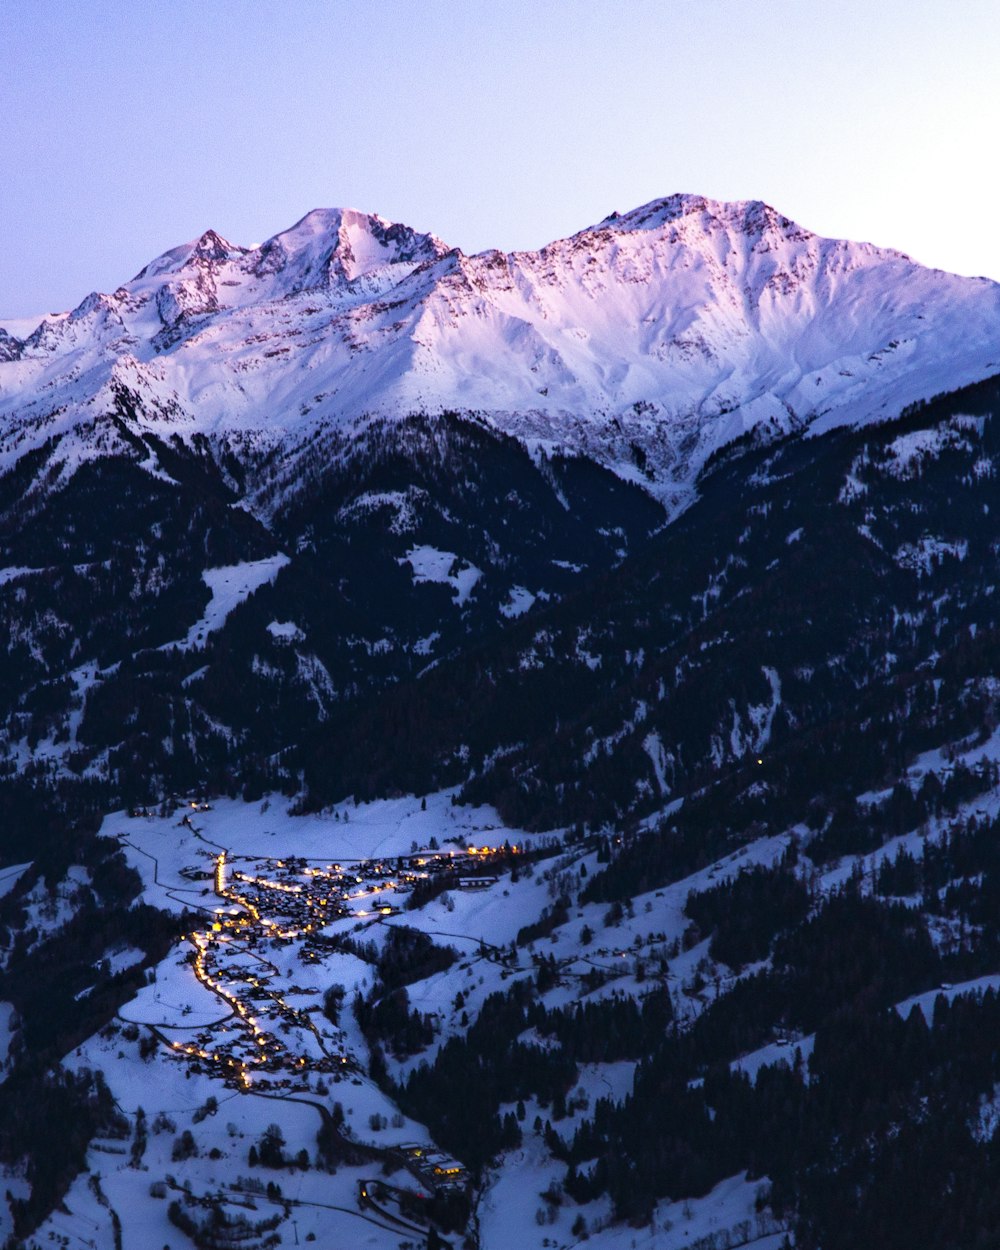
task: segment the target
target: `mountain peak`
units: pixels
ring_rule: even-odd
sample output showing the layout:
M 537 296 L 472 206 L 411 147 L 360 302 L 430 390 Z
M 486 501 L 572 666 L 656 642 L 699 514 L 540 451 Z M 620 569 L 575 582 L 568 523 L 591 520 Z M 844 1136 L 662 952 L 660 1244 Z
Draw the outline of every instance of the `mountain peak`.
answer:
M 229 242 L 213 229 L 207 229 L 196 239 L 168 250 L 149 263 L 132 279 L 133 283 L 178 273 L 187 268 L 223 263 L 244 254 L 247 250 Z
M 188 258 L 189 261 L 194 259 L 206 261 L 224 261 L 230 259 L 235 255 L 241 254 L 246 250 L 230 243 L 212 229 L 207 229 L 195 243 Z
M 658 230 L 670 226 L 682 232 L 688 240 L 698 236 L 711 237 L 724 232 L 734 239 L 741 236 L 756 246 L 766 239 L 772 242 L 806 243 L 825 239 L 794 221 L 766 202 L 758 199 L 731 201 L 723 201 L 691 193 L 677 193 L 651 201 L 624 214 L 615 212 L 580 234 L 611 230 L 624 233 Z M 866 243 L 835 239 L 828 241 L 844 248 L 876 254 L 884 258 L 910 261 L 910 257 L 898 250 Z
M 592 230 L 610 228 L 623 231 L 653 230 L 665 225 L 696 217 L 703 227 L 718 223 L 750 235 L 758 235 L 768 230 L 789 231 L 807 237 L 811 232 L 804 230 L 764 201 L 759 200 L 737 201 L 720 201 L 691 193 L 676 193 L 649 202 L 624 214 L 613 212 L 596 226 Z
M 259 250 L 268 272 L 275 272 L 274 257 L 279 254 L 295 267 L 296 258 L 305 262 L 305 268 L 311 275 L 352 281 L 386 265 L 399 264 L 417 264 L 436 259 L 448 252 L 448 247 L 434 235 L 420 233 L 405 225 L 351 208 L 315 208 L 291 227 L 268 240 Z

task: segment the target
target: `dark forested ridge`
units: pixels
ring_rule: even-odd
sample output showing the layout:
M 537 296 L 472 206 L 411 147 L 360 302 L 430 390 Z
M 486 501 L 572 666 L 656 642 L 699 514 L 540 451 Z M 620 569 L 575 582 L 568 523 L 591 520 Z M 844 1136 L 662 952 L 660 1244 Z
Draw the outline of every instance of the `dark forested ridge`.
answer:
M 666 797 L 693 793 L 728 826 L 763 818 L 776 825 L 827 807 L 828 798 L 891 782 L 905 759 L 928 747 L 993 727 L 994 693 L 988 677 L 999 624 L 993 592 L 998 531 L 993 464 L 1000 448 L 997 383 L 992 381 L 927 406 L 890 425 L 789 441 L 721 465 L 706 476 L 698 503 L 629 558 L 445 664 L 351 711 L 349 733 L 334 717 L 305 752 L 306 776 L 317 800 L 465 781 L 465 797 L 495 802 L 512 822 L 545 829 L 571 822 L 626 822 L 658 808 Z
M 350 440 L 333 432 L 297 452 L 295 479 L 284 481 L 279 466 L 204 445 L 137 440 L 133 457 L 108 455 L 85 462 L 64 482 L 59 475 L 59 443 L 24 458 L 0 482 L 0 622 L 11 642 L 0 664 L 0 750 L 12 756 L 18 743 L 77 777 L 106 779 L 125 799 L 139 801 L 201 783 L 224 789 L 298 786 L 299 753 L 313 729 L 353 717 L 360 702 L 501 630 L 519 591 L 538 601 L 560 597 L 576 581 L 619 560 L 664 521 L 662 510 L 644 492 L 585 460 L 531 458 L 513 439 L 448 416 L 373 423 Z M 285 567 L 192 646 L 184 640 L 212 598 L 202 573 L 282 555 Z M 118 400 L 125 416 L 134 400 L 126 392 Z M 140 468 L 155 456 L 159 477 Z

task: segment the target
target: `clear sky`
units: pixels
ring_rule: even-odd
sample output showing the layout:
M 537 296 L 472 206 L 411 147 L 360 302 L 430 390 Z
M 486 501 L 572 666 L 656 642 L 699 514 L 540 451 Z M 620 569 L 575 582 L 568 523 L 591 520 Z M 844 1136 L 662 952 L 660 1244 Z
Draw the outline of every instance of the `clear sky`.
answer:
M 1000 132 L 1000 0 L 415 0 L 0 0 L 0 315 L 19 316 L 72 307 L 91 289 L 112 290 L 157 254 L 212 227 L 238 244 L 258 243 L 317 206 L 351 205 L 429 231 L 466 250 L 532 248 L 661 195 L 684 190 L 723 199 L 762 198 L 814 231 L 898 247 L 926 264 L 1000 279 L 998 139 Z

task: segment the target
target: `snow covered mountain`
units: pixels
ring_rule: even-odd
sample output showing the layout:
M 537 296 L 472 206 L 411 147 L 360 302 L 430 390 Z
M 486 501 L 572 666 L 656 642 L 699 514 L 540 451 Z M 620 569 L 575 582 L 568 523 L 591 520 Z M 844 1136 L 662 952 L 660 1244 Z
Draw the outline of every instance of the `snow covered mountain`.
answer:
M 672 197 L 531 254 L 464 256 L 432 237 L 350 211 L 317 211 L 258 248 L 235 247 L 213 233 L 162 255 L 125 286 L 36 325 L 0 327 L 0 782 L 0 1241 L 6 1246 L 290 1245 L 461 1245 L 472 1250 L 691 1250 L 1000 1245 L 1000 601 L 996 594 L 1000 528 L 1000 287 L 927 270 L 894 252 L 817 238 L 763 206 Z
M 981 379 L 1000 368 L 1000 285 L 923 268 L 896 251 L 815 236 L 760 202 L 723 203 L 677 194 L 605 221 L 535 252 L 463 254 L 434 237 L 351 210 L 317 210 L 256 248 L 236 247 L 212 232 L 163 254 L 111 295 L 90 294 L 73 312 L 46 318 L 25 338 L 0 329 L 0 467 L 52 436 L 65 438 L 59 460 L 70 464 L 123 445 L 124 434 L 103 422 L 122 390 L 129 392 L 132 432 L 191 440 L 199 434 L 228 449 L 280 447 L 286 458 L 331 426 L 351 428 L 364 417 L 450 412 L 474 416 L 534 447 L 585 455 L 648 487 L 673 510 L 689 501 L 693 478 L 714 450 L 752 430 L 769 437 L 807 426 L 818 429 L 893 415 L 909 403 Z

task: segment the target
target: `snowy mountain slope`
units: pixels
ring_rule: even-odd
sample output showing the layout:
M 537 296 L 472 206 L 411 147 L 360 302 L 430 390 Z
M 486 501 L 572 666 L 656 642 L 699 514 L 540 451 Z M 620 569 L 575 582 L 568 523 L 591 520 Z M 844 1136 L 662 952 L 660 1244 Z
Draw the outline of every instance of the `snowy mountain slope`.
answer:
M 239 1216 L 330 1245 L 369 1235 L 387 1250 L 410 1231 L 372 1217 L 362 1186 L 387 1166 L 409 1188 L 399 1146 L 434 1142 L 468 1168 L 481 1247 L 664 1246 L 782 1245 L 786 1229 L 805 1250 L 993 1244 L 1000 1222 L 997 1122 L 1000 934 L 1000 678 L 996 673 L 1000 379 L 990 379 L 883 424 L 783 440 L 715 461 L 686 514 L 667 527 L 650 496 L 584 459 L 532 458 L 516 440 L 460 417 L 370 421 L 351 433 L 328 429 L 251 496 L 243 481 L 266 470 L 144 433 L 128 393 L 100 427 L 123 451 L 82 465 L 50 494 L 32 485 L 57 467 L 41 449 L 0 480 L 0 619 L 11 643 L 0 669 L 0 870 L 19 877 L 0 901 L 0 996 L 12 1043 L 0 1096 L 0 1233 L 112 1244 L 177 1244 L 177 1227 L 237 1229 Z M 55 1144 L 36 1125 L 55 1114 L 78 1130 Z M 262 1153 L 272 1123 L 285 1139 L 282 1156 Z M 321 1133 L 339 1110 L 351 1132 Z
M 780 1246 L 787 1231 L 804 1250 L 994 1245 L 1000 1237 L 1000 1056 L 1000 688 L 996 570 L 1000 541 L 1000 373 L 993 363 L 997 287 L 925 271 L 895 253 L 815 238 L 763 207 L 676 198 L 606 222 L 538 253 L 465 257 L 433 239 L 358 214 L 319 211 L 260 248 L 241 249 L 211 233 L 160 258 L 119 291 L 0 338 L 0 630 L 0 1019 L 7 1053 L 0 1091 L 0 1235 L 142 1247 L 197 1233 L 199 1244 L 308 1240 L 393 1246 L 424 1228 L 387 1223 L 367 1206 L 366 1177 L 418 1178 L 396 1148 L 432 1140 L 466 1165 L 479 1223 L 445 1211 L 442 1230 L 486 1249 L 538 1246 Z M 882 423 L 904 402 L 985 370 L 995 376 Z M 697 466 L 748 423 L 767 435 L 707 464 L 690 499 Z M 688 509 L 669 527 L 651 493 Z M 273 1124 L 287 1149 L 263 1153 Z
M 365 414 L 395 417 L 418 411 L 476 414 L 523 440 L 590 456 L 651 488 L 674 507 L 684 502 L 697 471 L 713 450 L 752 429 L 771 434 L 890 416 L 909 403 L 981 378 L 1000 367 L 1000 286 L 923 268 L 896 251 L 817 237 L 760 202 L 724 203 L 677 194 L 604 221 L 536 252 L 464 254 L 427 235 L 351 210 L 317 210 L 255 249 L 233 246 L 213 231 L 166 253 L 110 295 L 91 294 L 73 312 L 47 318 L 25 337 L 0 337 L 0 464 L 9 465 L 27 447 L 70 430 L 86 448 L 95 436 L 87 424 L 107 412 L 121 387 L 135 396 L 136 429 L 290 448 L 330 422 L 349 425 Z

